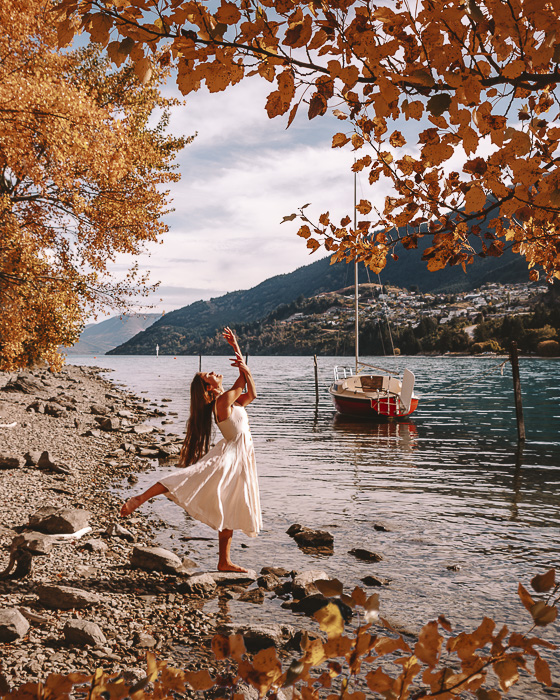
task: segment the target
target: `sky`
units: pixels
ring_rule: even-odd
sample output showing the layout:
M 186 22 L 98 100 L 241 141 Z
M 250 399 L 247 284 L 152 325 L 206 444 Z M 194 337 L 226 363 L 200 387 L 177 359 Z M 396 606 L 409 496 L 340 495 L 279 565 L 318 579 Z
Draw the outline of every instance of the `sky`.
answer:
M 259 78 L 249 78 L 221 93 L 209 94 L 204 88 L 184 99 L 170 80 L 164 91 L 166 95 L 180 97 L 185 104 L 173 109 L 169 129 L 175 135 L 197 135 L 193 142 L 185 147 L 178 159 L 181 180 L 171 185 L 172 212 L 164 219 L 170 228 L 161 244 L 149 246 L 149 254 L 139 260 L 141 270 L 151 270 L 151 280 L 160 282 L 159 290 L 150 298 L 154 311 L 166 312 L 202 299 L 208 299 L 228 292 L 252 287 L 272 276 L 290 272 L 325 255 L 324 250 L 310 255 L 304 239 L 297 236 L 299 221 L 281 223 L 283 217 L 297 211 L 298 207 L 310 203 L 306 211 L 315 221 L 326 210 L 337 220 L 351 213 L 353 198 L 352 149 L 331 149 L 332 134 L 349 127 L 330 114 L 308 121 L 306 106 L 302 105 L 295 121 L 286 129 L 287 115 L 270 120 L 265 111 L 266 96 L 275 87 Z M 387 192 L 384 185 L 364 194 L 381 204 Z

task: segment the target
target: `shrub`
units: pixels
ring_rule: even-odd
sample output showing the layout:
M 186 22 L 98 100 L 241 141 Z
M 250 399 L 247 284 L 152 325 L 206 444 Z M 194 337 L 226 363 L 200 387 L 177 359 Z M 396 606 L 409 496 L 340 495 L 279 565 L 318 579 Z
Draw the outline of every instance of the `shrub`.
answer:
M 555 340 L 545 340 L 538 343 L 537 348 L 537 353 L 542 356 L 549 357 L 556 357 L 560 356 L 560 343 Z

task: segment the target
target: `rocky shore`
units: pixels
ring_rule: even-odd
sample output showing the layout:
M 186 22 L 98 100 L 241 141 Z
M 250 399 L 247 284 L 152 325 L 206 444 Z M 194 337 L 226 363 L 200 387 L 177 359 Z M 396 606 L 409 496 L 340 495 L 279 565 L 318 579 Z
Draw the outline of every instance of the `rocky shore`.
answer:
M 159 524 L 140 515 L 120 522 L 118 515 L 121 503 L 110 488 L 127 476 L 130 481 L 155 458 L 172 459 L 179 453 L 182 436 L 166 433 L 150 419 L 166 416 L 163 409 L 117 388 L 95 368 L 69 366 L 54 374 L 45 370 L 0 376 L 0 695 L 29 681 L 44 680 L 50 673 L 91 672 L 100 667 L 130 680 L 142 677 L 147 650 L 153 650 L 159 658 L 178 668 L 220 670 L 209 648 L 216 632 L 242 632 L 249 651 L 273 645 L 284 655 L 295 651 L 303 628 L 317 629 L 294 615 L 294 626 L 274 624 L 265 627 L 248 623 L 242 628 L 232 628 L 222 616 L 206 614 L 203 604 L 211 598 L 223 601 L 233 598 L 255 603 L 279 597 L 299 612 L 312 613 L 328 601 L 314 588 L 314 580 L 328 577 L 323 571 L 299 572 L 267 568 L 258 573 L 232 574 L 199 571 L 195 562 L 153 545 Z M 307 546 L 325 546 L 325 533 L 317 533 L 317 542 L 305 527 Z

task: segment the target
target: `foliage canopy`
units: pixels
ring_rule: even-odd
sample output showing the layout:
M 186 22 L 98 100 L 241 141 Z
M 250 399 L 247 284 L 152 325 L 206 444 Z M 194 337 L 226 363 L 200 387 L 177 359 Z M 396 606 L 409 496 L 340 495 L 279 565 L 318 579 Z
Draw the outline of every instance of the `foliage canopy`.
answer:
M 130 57 L 140 77 L 151 71 L 153 52 L 163 46 L 160 62 L 177 66 L 177 85 L 185 96 L 205 84 L 210 92 L 219 92 L 251 75 L 259 75 L 272 86 L 265 107 L 270 118 L 287 114 L 289 126 L 300 108 L 306 108 L 310 120 L 332 109 L 344 128 L 332 137 L 333 148 L 348 146 L 356 153 L 355 171 L 366 171 L 371 185 L 387 177 L 393 188 L 380 212 L 366 199 L 356 206 L 362 219 L 354 227 L 350 216 L 335 224 L 325 212 L 314 225 L 302 210 L 284 220 L 304 219 L 299 233 L 312 251 L 323 245 L 338 260 L 357 257 L 379 272 L 399 239 L 406 248 L 415 247 L 419 236 L 433 235 L 432 244 L 423 254 L 431 271 L 448 265 L 472 263 L 475 255 L 500 256 L 506 245 L 525 256 L 535 280 L 541 267 L 548 279 L 560 276 L 560 171 L 559 165 L 560 125 L 551 110 L 559 101 L 554 91 L 560 79 L 560 0 L 426 0 L 420 4 L 402 0 L 377 6 L 366 0 L 248 0 L 211 2 L 188 0 L 60 0 L 64 18 L 58 30 L 61 46 L 68 42 L 81 25 L 117 64 Z M 482 232 L 477 222 L 486 219 L 492 229 Z M 373 241 L 369 233 L 380 228 Z
M 137 255 L 147 242 L 154 241 L 167 229 L 161 218 L 167 208 L 166 183 L 178 179 L 172 165 L 175 154 L 189 140 L 165 135 L 166 111 L 171 103 L 161 97 L 156 86 L 164 72 L 159 68 L 151 82 L 141 83 L 130 66 L 111 71 L 109 62 L 96 47 L 62 53 L 58 51 L 55 21 L 50 0 L 16 0 L 0 4 L 0 149 L 0 369 L 12 369 L 45 360 L 55 367 L 61 364 L 58 345 L 71 345 L 79 336 L 86 315 L 108 306 L 122 310 L 135 294 L 148 291 L 147 281 L 133 264 L 122 281 L 112 279 L 108 266 L 119 254 Z M 165 115 L 155 127 L 148 122 L 156 110 Z

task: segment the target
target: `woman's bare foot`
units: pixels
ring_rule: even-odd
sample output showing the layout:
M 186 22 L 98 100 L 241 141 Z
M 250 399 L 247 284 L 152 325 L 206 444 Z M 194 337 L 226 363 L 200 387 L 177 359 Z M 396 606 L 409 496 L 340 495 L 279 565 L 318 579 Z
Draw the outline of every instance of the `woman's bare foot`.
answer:
M 232 563 L 233 562 L 218 562 L 218 571 L 225 572 L 230 572 L 247 573 L 248 570 Z
M 138 495 L 127 500 L 123 505 L 120 512 L 120 517 L 126 517 L 128 516 L 141 505 L 142 505 L 142 501 Z

